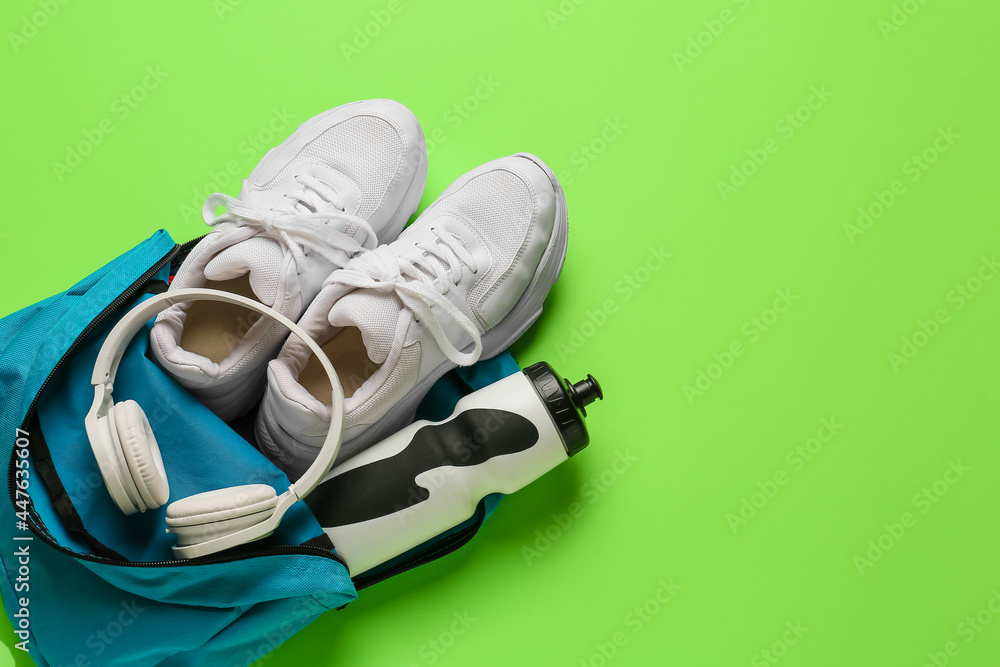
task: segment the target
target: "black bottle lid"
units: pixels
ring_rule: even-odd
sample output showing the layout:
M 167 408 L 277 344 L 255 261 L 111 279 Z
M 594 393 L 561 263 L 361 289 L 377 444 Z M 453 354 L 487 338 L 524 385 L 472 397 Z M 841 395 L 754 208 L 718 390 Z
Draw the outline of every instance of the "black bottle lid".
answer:
M 547 362 L 539 362 L 530 366 L 523 371 L 550 414 L 561 436 L 568 455 L 573 456 L 588 445 L 589 437 L 584 421 L 586 414 L 585 407 L 596 400 L 604 399 L 599 383 L 589 373 L 587 378 L 574 384 L 562 378 L 562 381 Z

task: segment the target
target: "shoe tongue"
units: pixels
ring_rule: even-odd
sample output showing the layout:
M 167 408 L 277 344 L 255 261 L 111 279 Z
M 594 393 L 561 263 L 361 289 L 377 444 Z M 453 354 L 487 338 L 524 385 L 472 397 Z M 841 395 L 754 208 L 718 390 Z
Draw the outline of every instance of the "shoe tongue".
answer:
M 357 289 L 340 298 L 334 305 L 329 314 L 329 321 L 332 326 L 339 327 L 353 326 L 359 328 L 369 359 L 379 365 L 385 362 L 396 341 L 398 324 L 403 306 L 395 294 L 366 289 Z M 402 346 L 402 340 L 397 345 Z
M 204 271 L 205 277 L 209 280 L 228 280 L 249 274 L 250 285 L 257 298 L 266 305 L 273 306 L 277 295 L 280 268 L 283 263 L 283 251 L 276 241 L 264 237 L 256 236 L 241 242 L 237 243 L 222 251 L 207 264 Z

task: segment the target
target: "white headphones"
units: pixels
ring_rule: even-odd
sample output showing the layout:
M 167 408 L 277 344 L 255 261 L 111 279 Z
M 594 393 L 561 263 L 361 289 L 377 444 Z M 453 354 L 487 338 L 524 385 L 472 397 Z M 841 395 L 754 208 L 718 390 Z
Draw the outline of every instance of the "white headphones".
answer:
M 177 534 L 178 544 L 172 548 L 175 556 L 184 559 L 202 556 L 266 537 L 276 529 L 286 511 L 296 502 L 310 493 L 330 470 L 340 447 L 343 431 L 343 389 L 331 364 L 316 342 L 294 323 L 273 309 L 243 296 L 215 290 L 190 288 L 171 291 L 150 298 L 128 312 L 110 332 L 98 355 L 92 379 L 96 397 L 85 419 L 86 432 L 111 498 L 127 515 L 159 507 L 169 500 L 169 487 L 160 452 L 148 420 L 138 404 L 129 400 L 114 405 L 111 394 L 119 363 L 130 341 L 152 317 L 174 304 L 191 301 L 206 300 L 237 304 L 277 320 L 306 343 L 320 362 L 330 379 L 332 388 L 332 415 L 330 431 L 318 455 L 306 472 L 279 497 L 270 485 L 254 484 L 231 487 L 201 493 L 169 504 L 166 514 L 167 531 Z

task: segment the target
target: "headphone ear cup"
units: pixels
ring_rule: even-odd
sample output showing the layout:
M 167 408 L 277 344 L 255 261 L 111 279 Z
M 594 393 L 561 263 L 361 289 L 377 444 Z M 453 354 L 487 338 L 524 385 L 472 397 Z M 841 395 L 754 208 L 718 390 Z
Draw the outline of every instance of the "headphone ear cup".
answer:
M 277 505 L 277 494 L 271 486 L 259 484 L 252 484 L 205 492 L 176 501 L 168 506 L 166 516 L 167 530 L 176 534 L 178 538 L 178 546 L 187 546 L 223 537 L 263 522 L 272 516 Z M 263 534 L 255 539 L 267 536 Z
M 113 405 L 114 415 L 114 422 L 127 465 L 139 494 L 147 509 L 154 509 L 166 503 L 169 498 L 169 485 L 157 442 L 147 418 L 141 408 L 135 401 L 127 400 Z

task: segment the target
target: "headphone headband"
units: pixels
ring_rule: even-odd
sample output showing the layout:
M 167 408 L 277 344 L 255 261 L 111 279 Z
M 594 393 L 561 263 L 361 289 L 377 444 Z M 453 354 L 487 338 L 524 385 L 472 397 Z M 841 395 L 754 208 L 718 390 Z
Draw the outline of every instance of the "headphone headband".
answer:
M 111 394 L 119 364 L 130 341 L 153 316 L 178 303 L 207 300 L 239 305 L 276 320 L 305 342 L 317 358 L 330 379 L 332 388 L 332 410 L 330 430 L 316 458 L 303 475 L 277 498 L 277 505 L 272 516 L 259 524 L 212 540 L 187 546 L 174 546 L 174 553 L 180 557 L 188 558 L 209 554 L 266 536 L 275 529 L 290 506 L 310 493 L 330 470 L 339 450 L 343 434 L 343 390 L 333 366 L 318 344 L 295 323 L 277 311 L 254 300 L 233 293 L 201 288 L 188 288 L 169 291 L 152 297 L 135 307 L 123 316 L 108 335 L 98 354 L 92 378 L 95 394 L 94 402 L 85 419 L 86 432 L 106 480 L 120 475 L 98 450 L 102 438 L 102 426 L 98 420 L 107 416 L 113 405 Z M 108 487 L 117 502 L 114 489 Z

